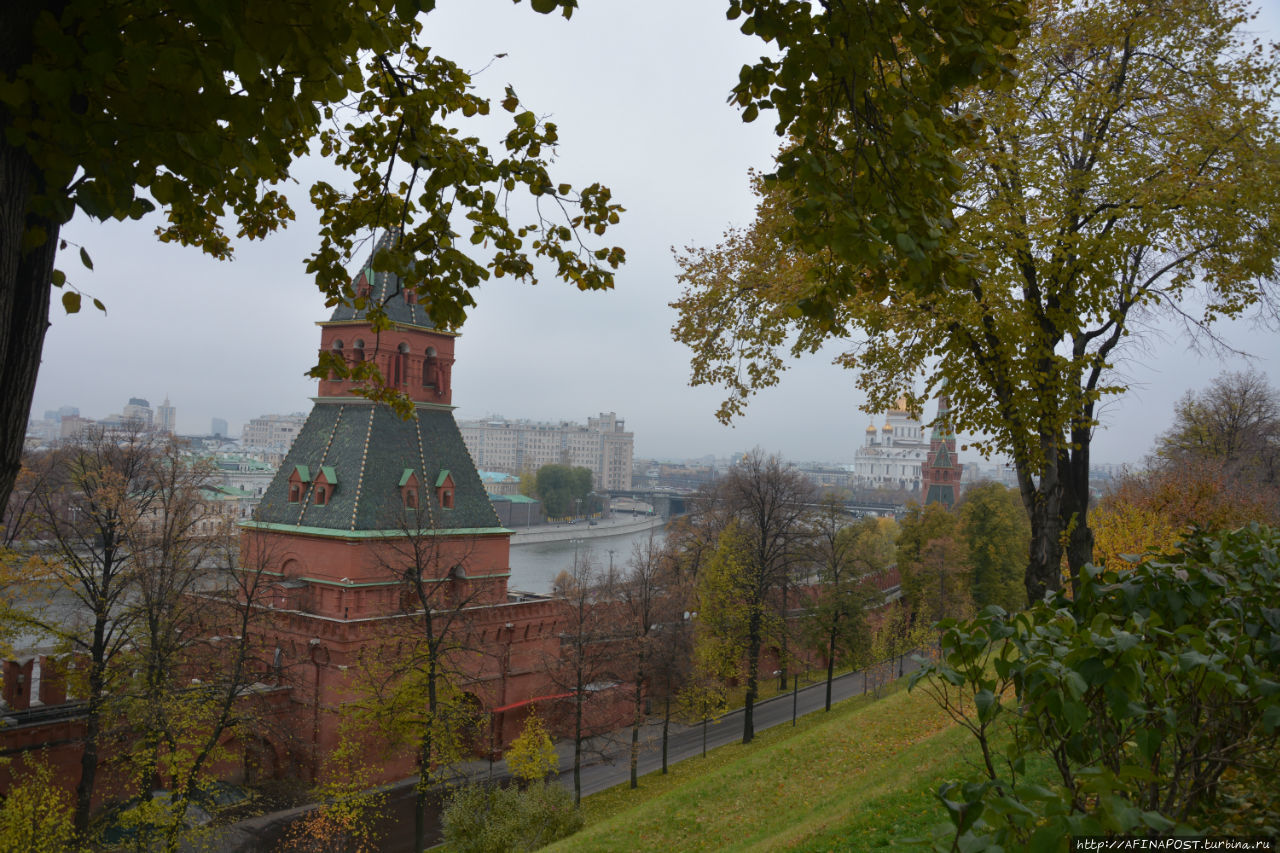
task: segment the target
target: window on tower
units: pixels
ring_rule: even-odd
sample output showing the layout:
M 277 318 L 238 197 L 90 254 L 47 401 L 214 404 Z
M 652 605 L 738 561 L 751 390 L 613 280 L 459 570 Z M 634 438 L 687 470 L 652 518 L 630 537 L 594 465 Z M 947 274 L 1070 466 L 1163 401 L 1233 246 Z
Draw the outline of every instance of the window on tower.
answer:
M 400 343 L 393 358 L 392 373 L 392 384 L 396 385 L 400 385 L 404 384 L 407 378 L 408 357 L 409 347 L 407 343 Z
M 344 342 L 340 339 L 335 339 L 331 346 L 334 355 L 340 358 L 343 356 Z M 332 370 L 327 377 L 331 380 L 334 380 L 338 378 Z
M 423 360 L 422 373 L 422 383 L 424 387 L 435 387 L 437 383 L 436 376 L 436 350 L 432 347 L 428 347 Z

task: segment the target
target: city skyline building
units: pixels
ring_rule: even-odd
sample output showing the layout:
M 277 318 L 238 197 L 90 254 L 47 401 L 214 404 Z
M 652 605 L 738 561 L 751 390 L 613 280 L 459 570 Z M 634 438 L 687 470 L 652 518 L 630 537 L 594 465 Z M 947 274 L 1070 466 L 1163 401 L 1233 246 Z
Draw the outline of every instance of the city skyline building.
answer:
M 477 466 L 483 469 L 514 474 L 552 464 L 560 464 L 591 469 L 594 489 L 604 491 L 629 491 L 632 487 L 632 467 L 634 451 L 634 434 L 625 429 L 625 420 L 612 412 L 603 412 L 588 419 L 586 425 L 570 421 L 542 422 L 508 419 L 497 414 L 484 419 L 458 421 L 466 446 Z
M 290 414 L 264 414 L 251 420 L 243 427 L 241 435 L 241 447 L 247 449 L 252 448 L 287 453 L 300 432 L 307 419 L 307 414 L 300 412 L 295 412 Z
M 155 425 L 157 430 L 167 433 L 171 435 L 176 434 L 176 410 L 171 404 L 168 395 L 166 394 L 164 401 L 156 410 L 156 416 Z
M 121 423 L 136 422 L 146 429 L 152 428 L 154 423 L 154 411 L 147 399 L 138 397 L 131 397 L 121 411 L 120 418 Z

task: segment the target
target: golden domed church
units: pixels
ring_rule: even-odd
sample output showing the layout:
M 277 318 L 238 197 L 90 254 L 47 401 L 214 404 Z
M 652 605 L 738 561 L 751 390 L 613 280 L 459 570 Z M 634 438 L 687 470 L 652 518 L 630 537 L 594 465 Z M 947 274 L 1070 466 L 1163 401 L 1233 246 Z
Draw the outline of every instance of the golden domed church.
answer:
M 918 492 L 922 483 L 922 467 L 929 451 L 929 442 L 920 421 L 911 415 L 907 408 L 907 401 L 900 397 L 894 408 L 885 413 L 884 425 L 878 430 L 873 423 L 866 428 L 864 443 L 855 452 L 854 473 L 859 485 L 866 487 L 904 490 Z

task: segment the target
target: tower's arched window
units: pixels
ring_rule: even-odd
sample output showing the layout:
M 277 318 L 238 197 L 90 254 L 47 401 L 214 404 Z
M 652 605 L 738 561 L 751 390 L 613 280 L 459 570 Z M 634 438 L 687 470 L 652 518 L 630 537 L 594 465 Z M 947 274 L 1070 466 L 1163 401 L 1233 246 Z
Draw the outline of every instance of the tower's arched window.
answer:
M 408 370 L 408 361 L 409 347 L 407 343 L 401 343 L 398 347 L 395 355 L 393 359 L 392 374 L 392 384 L 397 385 L 404 384 L 407 378 Z
M 336 356 L 340 358 L 343 356 L 344 343 L 341 339 L 335 339 L 331 345 L 331 350 Z M 331 371 L 328 378 L 333 381 L 338 378 L 335 373 Z
M 436 387 L 437 383 L 436 372 L 436 351 L 434 347 L 427 347 L 423 361 L 422 376 L 422 383 L 424 387 Z
M 363 339 L 358 338 L 353 341 L 352 361 L 355 363 L 363 362 L 365 360 L 364 351 L 365 343 Z

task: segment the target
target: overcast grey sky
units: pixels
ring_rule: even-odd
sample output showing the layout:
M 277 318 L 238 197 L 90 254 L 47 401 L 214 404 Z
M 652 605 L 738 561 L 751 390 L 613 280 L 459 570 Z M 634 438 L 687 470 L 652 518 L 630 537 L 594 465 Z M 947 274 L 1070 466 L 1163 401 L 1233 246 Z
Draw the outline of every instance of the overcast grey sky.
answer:
M 851 461 L 871 416 L 861 413 L 852 375 L 829 364 L 835 349 L 794 366 L 779 385 L 755 397 L 747 416 L 728 429 L 712 417 L 721 393 L 688 387 L 688 353 L 669 338 L 674 314 L 667 304 L 679 294 L 670 247 L 714 243 L 728 225 L 748 224 L 753 211 L 746 170 L 767 167 L 778 143 L 767 120 L 745 126 L 725 100 L 741 65 L 760 55 L 762 43 L 741 35 L 725 17 L 723 0 L 585 0 L 570 22 L 503 0 L 448 0 L 425 19 L 427 39 L 438 52 L 473 70 L 506 52 L 474 81 L 482 94 L 498 97 L 510 82 L 528 107 L 558 123 L 562 139 L 554 174 L 579 186 L 599 179 L 628 210 L 606 239 L 627 249 L 628 259 L 612 292 L 584 293 L 546 277 L 536 288 L 503 279 L 486 283 L 458 344 L 453 397 L 460 419 L 496 413 L 515 418 L 582 421 L 601 410 L 625 416 L 640 456 L 691 457 L 761 447 L 795 460 Z M 90 418 L 118 412 L 132 395 L 158 405 L 168 394 L 182 432 L 207 432 L 211 417 L 225 417 L 235 435 L 246 420 L 265 412 L 309 411 L 315 383 L 303 375 L 314 359 L 325 309 L 301 262 L 315 245 L 316 218 L 305 198 L 322 165 L 307 163 L 290 191 L 299 220 L 265 242 L 238 245 L 236 260 L 224 264 L 153 239 L 154 222 L 101 224 L 77 216 L 63 236 L 90 251 L 96 268 L 88 273 L 70 251 L 59 261 L 77 286 L 108 305 L 107 317 L 91 309 L 69 318 L 55 302 L 32 414 L 72 404 Z M 1243 369 L 1245 361 L 1190 354 L 1172 327 L 1122 367 L 1132 391 L 1106 407 L 1094 448 L 1095 462 L 1139 460 L 1184 391 L 1205 387 L 1222 369 Z M 1227 331 L 1234 344 L 1255 354 L 1252 364 L 1280 385 L 1280 336 L 1240 322 Z M 1280 8 L 1267 0 L 1257 29 L 1275 39 L 1280 32 Z

